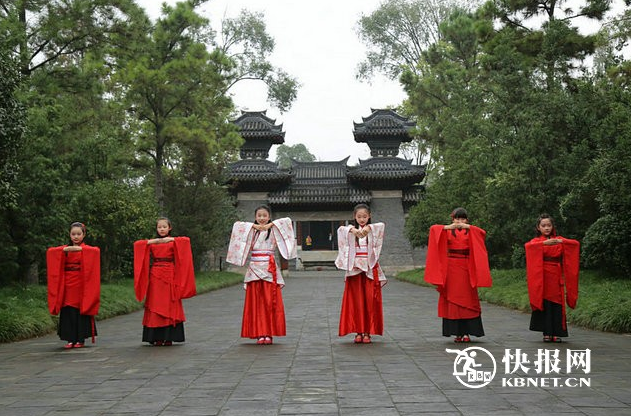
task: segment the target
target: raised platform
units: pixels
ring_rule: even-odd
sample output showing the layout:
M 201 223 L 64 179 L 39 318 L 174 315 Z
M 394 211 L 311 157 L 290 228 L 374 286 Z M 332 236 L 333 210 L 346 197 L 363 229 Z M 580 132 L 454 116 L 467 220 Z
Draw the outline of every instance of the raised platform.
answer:
M 338 252 L 330 250 L 306 250 L 308 251 L 298 250 L 298 256 L 303 270 L 320 269 L 336 269 L 335 262 Z

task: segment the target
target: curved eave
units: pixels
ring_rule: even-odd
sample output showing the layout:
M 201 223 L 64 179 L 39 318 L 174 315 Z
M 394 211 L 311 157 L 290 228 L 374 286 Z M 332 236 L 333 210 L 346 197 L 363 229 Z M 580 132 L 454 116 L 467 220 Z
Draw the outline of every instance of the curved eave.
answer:
M 354 137 L 356 142 L 362 142 L 367 139 L 371 139 L 389 137 L 394 137 L 399 138 L 403 141 L 411 141 L 413 137 L 412 136 L 410 130 L 404 129 L 394 129 L 381 128 L 375 129 L 357 130 L 353 132 Z
M 425 186 L 417 186 L 403 191 L 402 200 L 405 203 L 411 204 L 415 204 L 421 201 L 423 197 L 425 190 Z
M 355 204 L 365 202 L 369 202 L 371 198 L 370 192 L 364 190 L 349 188 L 338 188 L 314 187 L 312 188 L 286 189 L 270 193 L 269 198 L 270 204 L 279 205 L 340 205 Z
M 284 140 L 285 132 L 256 131 L 251 131 L 243 130 L 238 132 L 243 138 L 245 140 L 269 140 L 273 144 L 283 144 Z
M 257 183 L 270 181 L 277 182 L 290 182 L 291 178 L 290 174 L 276 173 L 232 173 L 227 175 L 229 181 L 250 182 L 255 182 Z
M 349 180 L 356 182 L 370 182 L 397 181 L 401 181 L 410 182 L 411 184 L 421 182 L 425 176 L 424 172 L 419 173 L 409 172 L 411 173 L 393 172 L 367 173 L 369 172 L 365 173 L 353 174 L 349 173 Z
M 275 184 L 282 183 L 290 183 L 292 176 L 289 172 L 279 169 L 278 165 L 270 161 L 264 160 L 240 160 L 229 165 L 226 170 L 226 177 L 229 182 L 237 182 L 241 184 L 246 183 L 258 183 L 270 182 Z
M 412 165 L 410 160 L 406 160 L 395 157 L 385 157 L 381 158 L 374 158 L 366 160 L 360 160 L 360 165 L 348 171 L 348 179 L 352 181 L 369 182 L 377 182 L 390 181 L 407 182 L 411 184 L 422 181 L 425 176 L 425 166 Z

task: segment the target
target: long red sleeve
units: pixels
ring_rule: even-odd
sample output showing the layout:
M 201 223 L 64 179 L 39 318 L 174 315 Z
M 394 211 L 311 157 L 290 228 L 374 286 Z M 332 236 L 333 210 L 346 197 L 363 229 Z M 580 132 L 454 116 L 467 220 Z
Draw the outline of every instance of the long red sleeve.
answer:
M 148 240 L 139 240 L 134 243 L 134 289 L 136 298 L 139 302 L 143 300 L 147 294 L 149 278 L 149 266 L 150 252 L 147 244 Z
M 444 225 L 432 225 L 430 229 L 424 276 L 424 280 L 428 283 L 439 286 L 443 286 L 445 283 L 447 272 L 447 240 L 446 235 L 443 233 Z
M 576 240 L 568 239 L 564 239 L 563 244 L 563 269 L 565 278 L 566 292 L 566 298 L 567 304 L 570 308 L 574 309 L 576 305 L 578 297 L 578 283 L 579 275 L 580 253 L 580 243 Z
M 543 310 L 543 238 L 536 238 L 525 244 L 526 264 L 527 285 L 528 287 L 529 299 L 532 310 Z
M 492 287 L 492 281 L 488 259 L 488 253 L 485 244 L 486 231 L 476 226 L 470 226 L 469 231 L 470 257 L 469 267 L 471 283 L 471 287 Z
M 46 255 L 47 263 L 47 286 L 48 304 L 49 312 L 53 315 L 59 314 L 62 306 L 64 291 L 63 272 L 64 274 L 64 255 L 63 248 L 66 246 L 60 246 L 56 247 L 48 248 Z
M 179 286 L 180 294 L 180 298 L 184 299 L 192 297 L 196 295 L 196 288 L 192 254 L 190 239 L 187 237 L 175 237 L 174 241 L 175 253 L 175 266 L 176 281 Z
M 86 245 L 82 245 L 82 272 L 84 281 L 83 294 L 80 310 L 80 314 L 93 316 L 97 315 L 100 307 L 100 248 Z

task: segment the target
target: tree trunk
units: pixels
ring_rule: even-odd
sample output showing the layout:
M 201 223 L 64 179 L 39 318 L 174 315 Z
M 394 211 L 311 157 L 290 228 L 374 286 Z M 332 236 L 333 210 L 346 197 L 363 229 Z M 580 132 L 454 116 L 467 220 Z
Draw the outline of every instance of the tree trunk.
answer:
M 163 163 L 163 150 L 161 147 L 157 147 L 156 151 L 155 168 L 155 195 L 156 201 L 158 205 L 160 214 L 163 215 L 164 213 L 164 202 L 163 179 L 162 169 Z
M 39 284 L 39 271 L 38 264 L 36 261 L 32 261 L 34 262 L 31 262 L 26 273 L 25 279 L 26 279 L 25 283 L 28 285 L 35 285 Z
M 21 37 L 19 43 L 19 51 L 20 69 L 21 73 L 25 76 L 30 76 L 30 62 L 28 50 L 27 32 L 26 9 L 26 0 L 22 0 L 17 3 L 18 13 L 18 19 L 20 23 Z

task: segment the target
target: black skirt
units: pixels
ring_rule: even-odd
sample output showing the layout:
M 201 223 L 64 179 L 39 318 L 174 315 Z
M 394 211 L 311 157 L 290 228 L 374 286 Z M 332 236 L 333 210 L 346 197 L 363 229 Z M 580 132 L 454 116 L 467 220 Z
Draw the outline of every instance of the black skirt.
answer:
M 81 315 L 79 309 L 71 306 L 63 306 L 60 311 L 58 330 L 58 334 L 61 340 L 74 343 L 80 342 L 81 343 L 85 342 L 85 338 L 90 338 L 97 335 L 96 327 L 93 316 L 85 315 Z
M 443 336 L 449 337 L 453 335 L 457 336 L 470 335 L 478 337 L 485 336 L 481 316 L 475 318 L 465 319 L 451 319 L 443 318 Z
M 185 342 L 184 327 L 182 321 L 174 326 L 154 327 L 149 327 L 143 326 L 143 330 L 142 341 L 152 343 L 156 341 L 160 341 Z
M 543 336 L 550 336 L 567 337 L 568 335 L 567 327 L 563 328 L 565 323 L 563 317 L 563 305 L 543 299 L 543 311 L 532 311 L 530 326 L 531 331 L 543 332 Z

